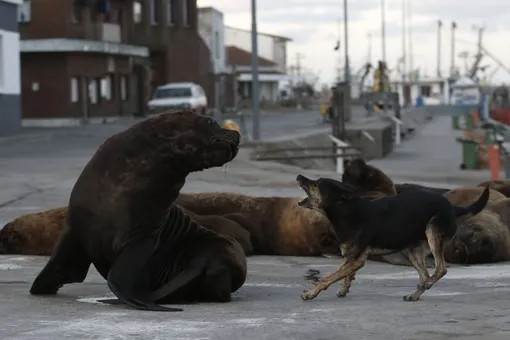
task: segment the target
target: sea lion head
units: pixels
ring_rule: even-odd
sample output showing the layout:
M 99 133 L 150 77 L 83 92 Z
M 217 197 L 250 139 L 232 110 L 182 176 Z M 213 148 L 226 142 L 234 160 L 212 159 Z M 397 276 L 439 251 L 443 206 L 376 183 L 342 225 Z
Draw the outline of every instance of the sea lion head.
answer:
M 299 206 L 322 212 L 326 209 L 338 203 L 345 202 L 357 198 L 361 196 L 361 192 L 353 186 L 328 178 L 320 178 L 316 180 L 313 180 L 299 174 L 296 179 L 301 189 L 306 193 L 307 197 L 298 202 Z
M 17 254 L 21 253 L 24 247 L 25 241 L 23 237 L 13 228 L 13 223 L 9 221 L 0 231 L 0 254 Z
M 341 181 L 355 187 L 365 192 L 379 192 L 388 195 L 396 195 L 396 190 L 394 184 L 390 178 L 381 170 L 374 166 L 367 164 L 362 158 L 357 158 L 349 161 L 344 170 Z
M 491 233 L 490 228 L 483 228 L 482 224 L 496 222 L 498 221 L 490 221 L 485 218 L 481 219 L 476 215 L 463 222 L 463 225 L 459 226 L 457 233 L 453 237 L 446 245 L 445 250 L 445 259 L 449 262 L 463 264 L 478 264 L 494 262 L 495 257 L 497 257 L 499 240 L 497 234 Z
M 183 171 L 189 173 L 223 165 L 229 162 L 235 158 L 239 150 L 240 136 L 238 131 L 223 128 L 212 118 L 190 111 L 179 111 L 173 112 L 162 113 L 151 118 L 152 133 L 157 134 L 157 140 L 163 142 L 162 145 L 153 145 L 163 153 L 168 153 L 168 158 L 172 160 Z

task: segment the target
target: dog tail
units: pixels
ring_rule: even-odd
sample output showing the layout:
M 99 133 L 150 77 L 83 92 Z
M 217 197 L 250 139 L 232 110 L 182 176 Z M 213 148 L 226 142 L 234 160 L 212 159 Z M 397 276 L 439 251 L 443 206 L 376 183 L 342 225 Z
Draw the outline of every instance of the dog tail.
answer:
M 477 214 L 485 208 L 488 202 L 490 192 L 490 188 L 487 186 L 484 190 L 479 199 L 469 206 L 467 207 L 453 206 L 456 219 L 457 218 L 469 214 L 469 216 L 473 216 Z

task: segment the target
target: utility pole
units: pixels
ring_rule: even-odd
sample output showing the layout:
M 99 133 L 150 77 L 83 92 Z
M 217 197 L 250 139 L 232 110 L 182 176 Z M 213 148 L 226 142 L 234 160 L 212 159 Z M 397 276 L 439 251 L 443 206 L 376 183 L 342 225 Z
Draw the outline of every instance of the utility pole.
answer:
M 345 68 L 344 73 L 345 81 L 348 88 L 350 85 L 350 69 L 348 53 L 349 53 L 348 46 L 348 11 L 347 0 L 343 0 L 344 18 L 344 58 Z
M 371 63 L 372 59 L 372 34 L 370 33 L 369 32 L 367 36 L 368 40 L 368 46 L 367 59 L 367 63 Z
M 406 44 L 406 8 L 407 0 L 402 0 L 402 63 L 401 67 L 402 79 L 401 90 L 403 107 L 406 108 L 408 104 L 405 88 L 406 90 L 407 76 L 407 70 L 406 49 L 407 45 Z
M 251 10 L 252 30 L 251 34 L 252 42 L 252 54 L 251 58 L 252 78 L 252 108 L 253 130 L 253 135 L 252 137 L 254 141 L 260 141 L 260 107 L 259 98 L 260 100 L 259 91 L 258 56 L 258 42 L 257 40 L 258 36 L 257 27 L 256 0 L 251 0 Z
M 409 1 L 407 5 L 408 15 L 408 27 L 409 47 L 409 69 L 411 74 L 413 74 L 410 78 L 411 85 L 414 81 L 414 74 L 413 53 L 413 49 L 412 28 L 412 1 L 413 0 Z
M 302 71 L 301 63 L 301 59 L 305 57 L 299 53 L 296 53 L 296 71 L 298 80 L 298 84 L 300 85 L 303 83 L 301 77 L 301 69 Z
M 437 77 L 440 78 L 441 78 L 441 37 L 442 21 L 440 20 L 437 21 L 438 26 L 437 37 Z
M 381 45 L 382 49 L 382 60 L 385 64 L 386 62 L 386 53 L 385 34 L 385 0 L 381 0 L 381 37 L 382 41 Z
M 450 71 L 450 77 L 453 79 L 455 72 L 455 33 L 457 26 L 457 25 L 455 21 L 452 21 L 451 28 L 451 52 Z

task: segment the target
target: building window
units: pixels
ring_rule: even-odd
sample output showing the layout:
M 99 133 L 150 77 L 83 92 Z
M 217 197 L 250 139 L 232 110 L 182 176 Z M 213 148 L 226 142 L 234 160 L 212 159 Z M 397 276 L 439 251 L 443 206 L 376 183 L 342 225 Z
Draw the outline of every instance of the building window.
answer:
M 74 78 L 71 78 L 71 102 L 73 103 L 77 103 L 79 100 L 79 89 L 78 80 L 76 77 L 72 77 Z
M 167 0 L 166 2 L 167 24 L 171 25 L 175 24 L 175 20 L 174 13 L 175 13 L 174 8 L 174 1 L 172 0 Z
M 80 1 L 78 0 L 73 0 L 72 5 L 71 19 L 73 23 L 80 23 L 82 20 L 83 14 L 83 8 Z
M 157 24 L 159 21 L 159 15 L 160 11 L 159 4 L 159 0 L 151 0 L 151 24 Z
M 26 23 L 30 22 L 31 18 L 31 0 L 24 0 L 18 7 L 18 22 L 21 23 Z
M 100 95 L 102 100 L 109 101 L 112 99 L 112 75 L 108 75 L 101 78 L 100 83 L 101 84 L 100 89 Z
M 120 89 L 121 95 L 121 100 L 125 101 L 128 100 L 128 76 L 122 75 L 121 78 L 121 85 Z
M 216 59 L 220 59 L 220 44 L 219 33 L 217 30 L 215 33 L 215 51 Z
M 427 85 L 422 85 L 420 91 L 421 89 L 421 95 L 425 97 L 430 97 L 431 95 L 431 86 Z
M 91 104 L 97 104 L 98 100 L 98 94 L 97 83 L 96 79 L 90 78 L 92 79 L 89 79 L 88 89 L 89 95 L 89 99 Z
M 189 1 L 187 0 L 182 0 L 183 21 L 183 25 L 188 26 L 190 25 L 189 8 L 188 9 Z
M 136 23 L 140 23 L 142 22 L 143 12 L 143 8 L 142 1 L 140 0 L 134 0 L 133 3 L 133 22 Z

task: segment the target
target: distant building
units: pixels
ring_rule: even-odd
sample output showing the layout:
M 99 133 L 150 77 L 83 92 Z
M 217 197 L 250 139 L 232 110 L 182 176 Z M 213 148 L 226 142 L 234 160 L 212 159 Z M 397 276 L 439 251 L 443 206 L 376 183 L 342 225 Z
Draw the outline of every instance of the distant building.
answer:
M 20 68 L 18 23 L 16 19 L 19 5 L 21 4 L 21 0 L 0 0 L 0 134 L 6 134 L 15 132 L 19 130 L 21 118 L 20 91 Z
M 237 83 L 237 96 L 239 100 L 251 100 L 252 92 L 252 80 L 251 53 L 235 46 L 227 46 L 227 60 L 228 64 L 236 75 Z M 260 103 L 274 103 L 278 101 L 279 97 L 279 82 L 287 78 L 279 69 L 278 65 L 264 58 L 260 57 L 258 59 L 260 98 Z
M 292 41 L 291 38 L 270 34 L 258 32 L 258 54 L 259 56 L 276 64 L 279 72 L 286 74 L 288 68 L 287 65 L 287 43 Z M 228 46 L 234 46 L 246 51 L 251 52 L 251 31 L 249 30 L 241 29 L 228 26 L 225 26 L 225 44 Z
M 31 119 L 30 124 L 65 123 L 74 123 L 121 116 L 142 115 L 146 114 L 146 103 L 157 86 L 170 82 L 194 82 L 203 86 L 208 96 L 212 93 L 211 80 L 211 67 L 208 48 L 198 34 L 196 0 L 187 0 L 24 0 L 19 15 L 21 38 L 22 94 L 23 120 Z

